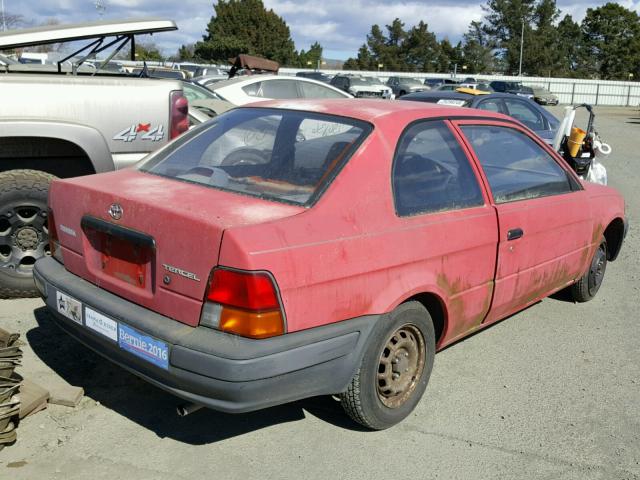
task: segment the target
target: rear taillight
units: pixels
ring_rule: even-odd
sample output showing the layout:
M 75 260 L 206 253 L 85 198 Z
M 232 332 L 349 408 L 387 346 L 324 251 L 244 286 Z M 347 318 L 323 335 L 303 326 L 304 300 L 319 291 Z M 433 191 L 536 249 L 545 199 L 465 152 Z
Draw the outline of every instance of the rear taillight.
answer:
M 50 209 L 48 210 L 47 225 L 49 241 L 49 250 L 51 255 L 57 260 L 63 264 L 63 260 L 62 253 L 56 227 L 53 211 Z
M 170 95 L 170 138 L 173 139 L 189 129 L 188 110 L 188 101 L 181 91 L 172 91 Z
M 269 274 L 264 272 L 250 272 L 216 268 L 212 274 L 202 313 L 200 324 L 212 328 L 250 338 L 266 338 L 283 334 L 285 330 L 284 325 L 284 317 L 275 282 Z

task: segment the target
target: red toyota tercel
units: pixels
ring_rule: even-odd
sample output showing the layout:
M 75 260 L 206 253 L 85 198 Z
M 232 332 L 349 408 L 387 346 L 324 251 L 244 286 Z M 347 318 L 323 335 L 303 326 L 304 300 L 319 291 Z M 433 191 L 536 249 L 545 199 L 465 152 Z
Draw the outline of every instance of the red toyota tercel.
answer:
M 384 429 L 404 419 L 419 402 L 429 379 L 436 351 L 561 289 L 568 288 L 575 301 L 588 301 L 599 290 L 608 260 L 616 259 L 627 230 L 622 196 L 613 189 L 580 181 L 561 159 L 530 131 L 513 119 L 488 112 L 410 102 L 323 100 L 298 102 L 283 101 L 236 109 L 196 128 L 130 170 L 52 182 L 49 227 L 52 255 L 35 263 L 35 282 L 60 328 L 124 368 L 190 402 L 226 412 L 246 412 L 315 395 L 338 394 L 352 419 L 371 429 Z

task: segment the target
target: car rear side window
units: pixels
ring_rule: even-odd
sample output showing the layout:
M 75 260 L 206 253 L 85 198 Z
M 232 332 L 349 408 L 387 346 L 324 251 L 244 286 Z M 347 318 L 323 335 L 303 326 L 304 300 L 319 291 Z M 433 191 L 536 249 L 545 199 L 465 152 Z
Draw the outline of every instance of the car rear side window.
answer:
M 296 84 L 297 82 L 293 80 L 283 80 L 278 79 L 274 80 L 267 80 L 250 84 L 242 88 L 246 94 L 250 96 L 261 97 L 272 99 L 294 99 L 299 97 Z
M 545 124 L 544 119 L 541 113 L 535 110 L 535 108 L 520 100 L 514 99 L 504 99 L 505 103 L 511 117 L 515 118 L 533 130 L 539 131 L 545 129 Z
M 565 193 L 573 191 L 567 174 L 553 158 L 539 145 L 525 134 L 513 128 L 482 125 L 465 125 L 460 127 L 471 144 L 481 164 L 491 188 L 495 203 L 502 203 Z
M 398 215 L 403 216 L 465 208 L 482 205 L 484 201 L 477 179 L 465 154 L 449 128 L 441 121 L 427 121 L 412 125 L 405 131 L 400 139 L 394 160 L 392 176 L 395 206 Z
M 370 131 L 372 127 L 367 123 L 353 119 L 300 111 L 259 108 L 240 108 L 221 115 L 186 134 L 171 145 L 139 166 L 139 170 L 167 177 L 243 194 L 307 206 L 315 202 Z
M 330 88 L 320 85 L 308 82 L 299 82 L 299 86 L 302 92 L 302 98 L 345 98 L 345 96 L 337 92 Z

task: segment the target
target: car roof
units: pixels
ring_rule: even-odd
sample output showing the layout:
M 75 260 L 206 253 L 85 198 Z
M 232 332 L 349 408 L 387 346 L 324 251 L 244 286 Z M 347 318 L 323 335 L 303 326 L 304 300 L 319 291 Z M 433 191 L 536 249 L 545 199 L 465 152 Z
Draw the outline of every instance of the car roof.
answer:
M 472 100 L 476 98 L 486 99 L 489 98 L 514 98 L 513 94 L 498 92 L 493 92 L 482 95 L 476 95 L 459 92 L 455 91 L 427 91 L 411 93 L 403 96 L 400 100 L 418 100 L 421 98 L 438 98 L 449 99 Z
M 408 101 L 400 102 L 378 99 L 298 99 L 294 100 L 270 100 L 246 105 L 240 108 L 250 107 L 261 108 L 275 108 L 313 112 L 348 117 L 374 123 L 381 118 L 407 115 L 416 119 L 447 117 L 481 117 L 493 119 L 501 119 L 513 122 L 513 118 L 500 114 L 483 110 L 465 109 L 443 105 Z
M 251 75 L 245 75 L 226 80 L 222 80 L 206 87 L 215 91 L 229 86 L 245 82 L 249 83 L 268 80 L 291 80 L 297 82 L 301 82 L 310 83 L 327 87 L 326 83 L 315 80 L 311 78 L 295 76 L 283 75 L 261 74 L 255 74 Z

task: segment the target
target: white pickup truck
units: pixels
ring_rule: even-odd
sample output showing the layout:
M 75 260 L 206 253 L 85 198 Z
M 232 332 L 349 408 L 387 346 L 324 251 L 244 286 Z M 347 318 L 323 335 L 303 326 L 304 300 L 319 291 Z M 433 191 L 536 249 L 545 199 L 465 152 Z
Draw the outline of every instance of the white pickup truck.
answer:
M 134 35 L 178 29 L 173 21 L 146 19 L 115 22 L 100 22 L 78 25 L 45 27 L 0 33 L 0 50 L 71 41 L 86 40 L 88 44 L 56 65 L 23 65 L 14 63 L 5 56 L 0 58 L 0 298 L 28 296 L 36 293 L 32 278 L 32 268 L 37 258 L 48 253 L 47 206 L 48 184 L 54 176 L 63 178 L 121 169 L 132 164 L 163 145 L 189 128 L 188 104 L 180 81 L 125 77 L 121 75 L 97 75 L 96 67 L 81 66 L 84 60 L 94 57 L 108 47 L 114 47 L 117 51 L 105 60 L 108 61 L 128 43 L 133 58 L 135 50 Z

